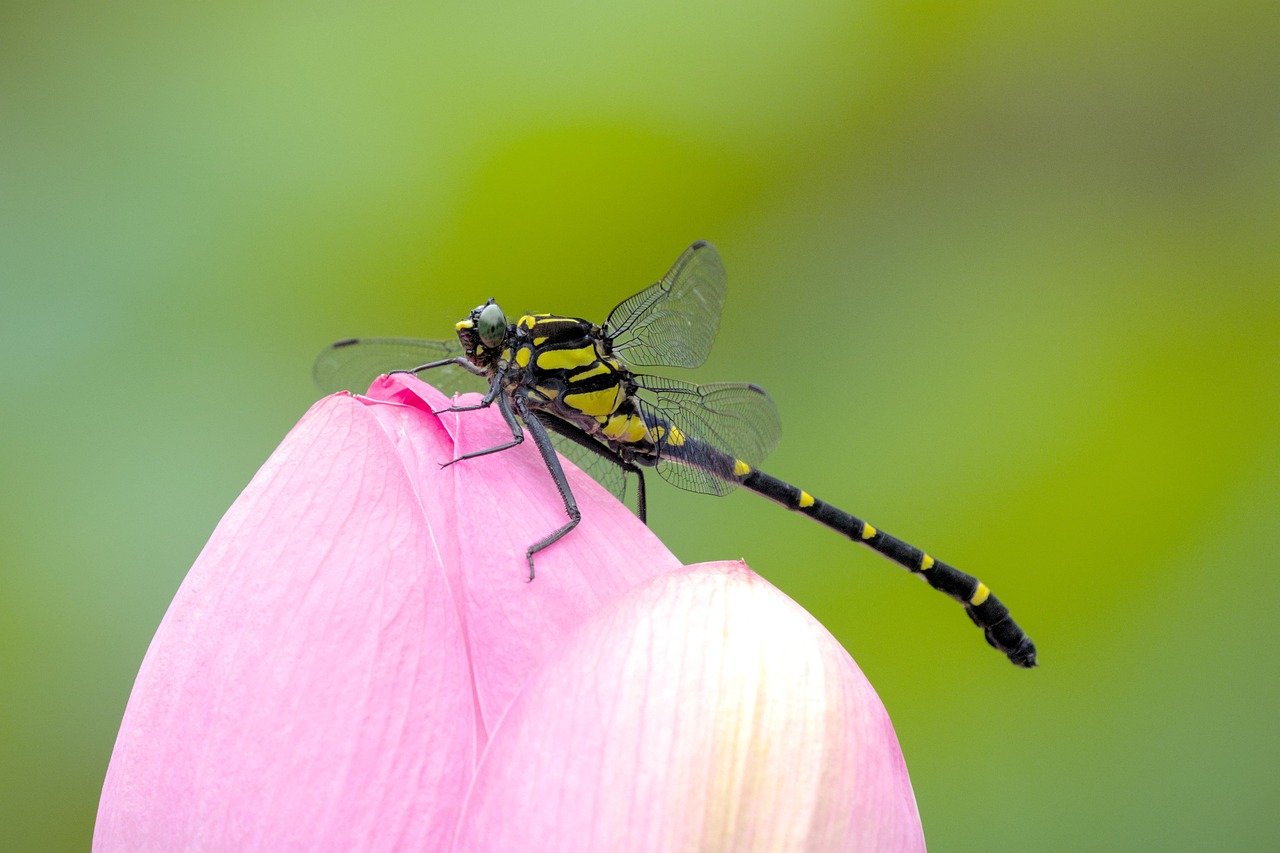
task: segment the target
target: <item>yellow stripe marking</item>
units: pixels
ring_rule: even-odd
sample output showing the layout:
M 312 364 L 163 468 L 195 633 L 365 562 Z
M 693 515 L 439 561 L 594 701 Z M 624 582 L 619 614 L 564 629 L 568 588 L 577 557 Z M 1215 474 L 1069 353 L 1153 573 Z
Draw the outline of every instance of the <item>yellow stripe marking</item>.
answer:
M 622 389 L 620 385 L 591 392 L 567 393 L 563 395 L 562 402 L 587 415 L 594 417 L 600 417 L 612 414 L 622 402 Z
M 455 330 L 460 331 L 462 330 L 473 329 L 475 325 L 473 321 L 469 319 L 458 321 L 455 325 Z
M 935 560 L 930 555 L 926 554 L 922 557 L 921 567 L 921 571 L 926 571 L 933 567 Z
M 607 374 L 611 371 L 608 366 L 601 363 L 583 372 L 574 375 L 569 378 L 571 382 L 577 382 L 599 375 Z
M 532 340 L 535 346 L 540 346 L 548 340 L 548 336 L 542 336 L 540 337 L 536 337 Z
M 535 318 L 530 315 L 524 315 L 519 320 L 517 325 L 528 330 L 532 330 L 536 322 Z
M 536 333 L 540 331 L 549 334 L 556 334 L 556 326 L 562 326 L 566 325 L 575 326 L 579 325 L 581 321 L 571 318 L 561 317 L 545 314 L 540 314 L 531 316 L 527 315 L 522 318 L 522 325 L 527 329 Z
M 570 369 L 592 365 L 597 359 L 593 345 L 572 349 L 547 350 L 539 353 L 536 360 L 538 367 L 545 370 Z
M 744 477 L 752 472 L 751 466 L 740 459 L 735 459 L 735 462 L 733 472 L 736 477 Z
M 643 420 L 637 416 L 629 415 L 616 415 L 609 419 L 602 430 L 603 434 L 612 439 L 628 443 L 637 443 L 645 439 L 647 432 Z
M 530 362 L 532 355 L 532 350 L 528 347 L 522 347 L 515 353 L 515 361 L 522 368 L 527 367 Z
M 679 446 L 685 443 L 686 437 L 682 431 L 673 426 L 669 428 L 659 425 L 649 430 L 650 441 L 654 443 L 660 442 L 665 439 L 666 444 L 674 446 Z
M 990 595 L 990 590 L 985 584 L 979 581 L 976 589 L 973 595 L 969 600 L 969 604 L 973 606 L 978 606 L 984 603 Z
M 875 536 L 878 530 L 872 525 L 868 523 L 864 523 L 864 527 L 860 537 L 864 540 L 869 540 Z
M 798 501 L 798 506 L 802 508 L 806 508 L 811 506 L 815 503 L 815 499 L 810 494 L 805 491 L 801 490 Z

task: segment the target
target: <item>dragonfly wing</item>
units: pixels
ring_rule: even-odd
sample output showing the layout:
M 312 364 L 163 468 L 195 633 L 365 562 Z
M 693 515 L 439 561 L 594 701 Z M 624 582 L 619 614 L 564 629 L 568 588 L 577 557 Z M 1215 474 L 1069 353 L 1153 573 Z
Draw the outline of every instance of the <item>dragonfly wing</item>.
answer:
M 634 365 L 696 368 L 706 360 L 717 332 L 726 288 L 726 275 L 719 254 L 710 243 L 699 241 L 690 246 L 659 281 L 620 303 L 612 310 L 605 324 L 606 334 L 613 340 L 613 351 Z
M 317 385 L 327 393 L 345 389 L 362 394 L 375 378 L 384 373 L 411 370 L 424 364 L 461 356 L 464 351 L 458 341 L 424 340 L 405 338 L 363 338 L 339 341 L 324 349 L 313 364 L 313 376 Z M 422 378 L 448 395 L 470 391 L 484 391 L 484 380 L 456 365 L 446 365 L 421 373 Z
M 698 385 L 650 375 L 637 375 L 638 403 L 647 423 L 676 427 L 689 439 L 697 440 L 679 445 L 669 440 L 664 444 L 663 455 L 655 469 L 667 481 L 686 491 L 722 495 L 738 486 L 736 478 L 714 474 L 732 465 L 732 460 L 741 460 L 753 466 L 758 465 L 776 446 L 781 436 L 781 422 L 775 405 L 766 392 L 757 385 L 742 383 L 717 383 Z

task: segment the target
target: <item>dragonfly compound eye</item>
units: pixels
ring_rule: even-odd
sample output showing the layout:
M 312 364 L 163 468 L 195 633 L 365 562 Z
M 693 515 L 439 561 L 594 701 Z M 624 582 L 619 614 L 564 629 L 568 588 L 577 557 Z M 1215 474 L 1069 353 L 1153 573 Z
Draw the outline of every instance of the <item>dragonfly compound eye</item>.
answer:
M 502 343 L 507 331 L 507 325 L 503 311 L 496 303 L 490 303 L 482 308 L 477 318 L 477 329 L 481 342 L 488 347 L 495 347 Z

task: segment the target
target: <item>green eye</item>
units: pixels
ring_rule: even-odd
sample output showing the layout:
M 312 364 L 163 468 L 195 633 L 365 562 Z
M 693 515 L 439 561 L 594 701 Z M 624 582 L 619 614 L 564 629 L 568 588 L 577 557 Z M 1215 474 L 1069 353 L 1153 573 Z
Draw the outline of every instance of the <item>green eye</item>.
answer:
M 498 305 L 491 303 L 483 308 L 480 312 L 477 319 L 477 330 L 482 343 L 490 347 L 495 347 L 501 343 L 505 337 L 507 329 L 504 313 Z

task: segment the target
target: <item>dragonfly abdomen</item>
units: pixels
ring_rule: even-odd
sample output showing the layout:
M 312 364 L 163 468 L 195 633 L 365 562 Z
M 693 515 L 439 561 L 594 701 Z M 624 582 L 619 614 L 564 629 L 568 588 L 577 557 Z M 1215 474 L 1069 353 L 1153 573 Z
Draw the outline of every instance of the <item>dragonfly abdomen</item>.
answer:
M 694 453 L 689 454 L 686 464 L 695 464 L 719 476 L 730 475 L 744 487 L 789 509 L 808 516 L 816 521 L 877 552 L 926 581 L 930 586 L 960 603 L 973 622 L 982 629 L 989 644 L 1004 654 L 1016 665 L 1029 668 L 1036 665 L 1036 650 L 1033 642 L 1011 617 L 1008 609 L 979 579 L 937 559 L 925 552 L 826 502 L 816 498 L 803 489 L 757 469 L 752 465 L 697 442 Z M 679 459 L 681 454 L 668 452 L 665 457 Z

